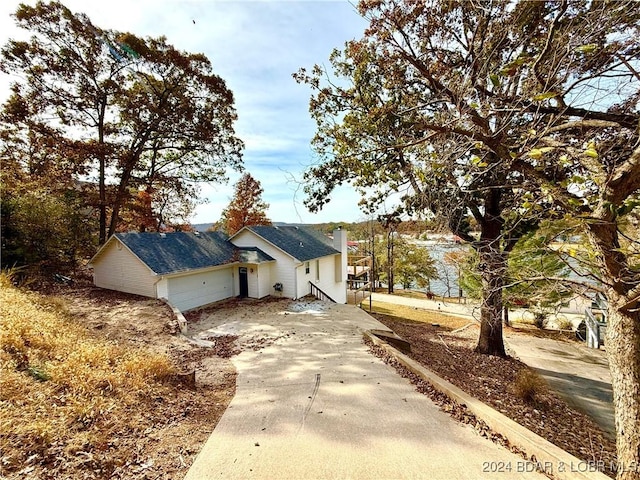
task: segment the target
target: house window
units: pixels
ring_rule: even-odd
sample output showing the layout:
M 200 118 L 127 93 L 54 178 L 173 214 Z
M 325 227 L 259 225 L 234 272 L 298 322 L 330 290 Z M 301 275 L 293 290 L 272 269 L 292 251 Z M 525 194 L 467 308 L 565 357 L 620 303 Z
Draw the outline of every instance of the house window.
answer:
M 307 274 L 307 276 L 310 272 L 310 262 L 306 262 L 305 265 L 305 274 Z
M 319 281 L 320 279 L 320 261 L 318 260 L 316 260 L 316 281 Z

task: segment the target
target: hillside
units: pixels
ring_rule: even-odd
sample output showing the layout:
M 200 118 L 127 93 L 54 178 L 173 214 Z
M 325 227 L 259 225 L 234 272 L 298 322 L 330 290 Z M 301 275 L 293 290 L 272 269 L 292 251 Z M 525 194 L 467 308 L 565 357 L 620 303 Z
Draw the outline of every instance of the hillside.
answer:
M 62 292 L 65 297 L 42 296 L 14 288 L 4 273 L 0 278 L 0 441 L 2 448 L 0 478 L 24 478 L 25 473 L 37 478 L 150 478 L 175 478 L 183 475 L 232 398 L 235 386 L 235 375 L 228 360 L 217 357 L 214 350 L 204 351 L 167 332 L 167 324 L 172 320 L 169 309 L 153 300 L 82 287 Z M 178 372 L 199 365 L 196 388 L 186 388 Z M 215 359 L 211 365 L 216 374 L 207 376 L 201 367 L 207 357 Z

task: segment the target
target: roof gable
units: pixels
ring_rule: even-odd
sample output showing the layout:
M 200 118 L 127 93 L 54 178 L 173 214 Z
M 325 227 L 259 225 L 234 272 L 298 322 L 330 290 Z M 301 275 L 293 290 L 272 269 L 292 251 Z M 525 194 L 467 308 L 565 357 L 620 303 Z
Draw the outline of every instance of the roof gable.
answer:
M 300 261 L 307 261 L 325 256 L 339 254 L 340 252 L 334 248 L 330 239 L 319 232 L 310 228 L 290 226 L 249 226 L 245 228 L 262 238 L 296 259 Z

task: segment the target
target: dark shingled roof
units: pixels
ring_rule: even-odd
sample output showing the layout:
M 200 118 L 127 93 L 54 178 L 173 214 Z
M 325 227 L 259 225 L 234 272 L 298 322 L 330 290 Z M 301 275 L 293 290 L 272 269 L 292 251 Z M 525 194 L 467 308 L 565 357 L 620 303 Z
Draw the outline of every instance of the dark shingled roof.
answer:
M 161 275 L 217 266 L 235 262 L 256 263 L 275 260 L 257 248 L 237 248 L 220 232 L 205 232 L 197 234 L 189 232 L 176 232 L 163 234 L 155 233 L 115 233 L 115 237 L 123 243 L 155 273 Z
M 311 228 L 288 226 L 250 226 L 245 228 L 247 228 L 266 240 L 300 261 L 305 261 L 329 255 L 339 254 L 340 252 L 334 248 L 331 239 L 319 232 Z

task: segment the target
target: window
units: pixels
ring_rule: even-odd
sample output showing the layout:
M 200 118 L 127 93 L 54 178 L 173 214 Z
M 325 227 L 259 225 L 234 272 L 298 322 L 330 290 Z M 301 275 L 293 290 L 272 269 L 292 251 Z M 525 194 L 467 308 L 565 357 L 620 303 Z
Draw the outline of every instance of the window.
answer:
M 305 265 L 305 274 L 307 274 L 307 276 L 310 272 L 310 262 L 306 262 Z

